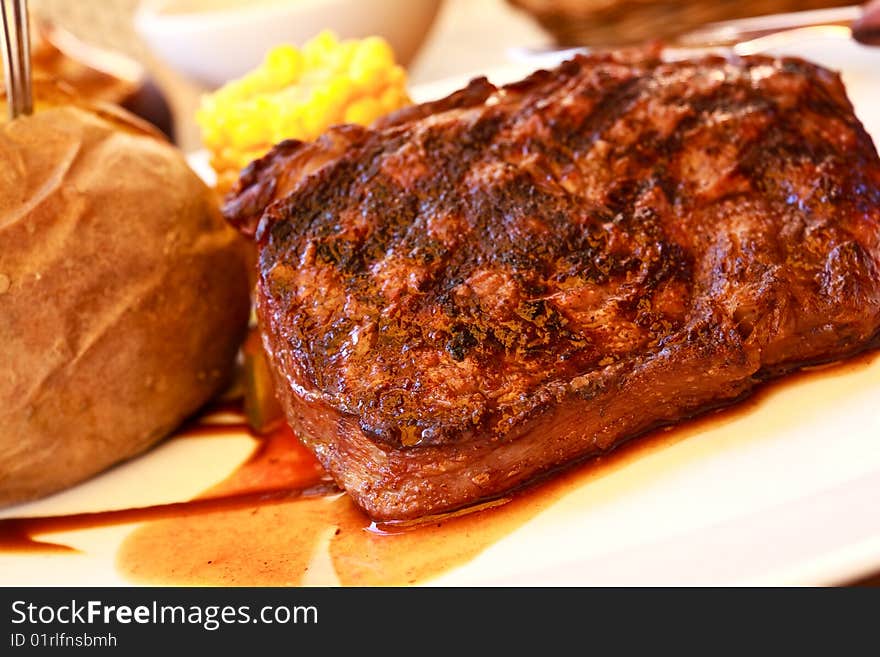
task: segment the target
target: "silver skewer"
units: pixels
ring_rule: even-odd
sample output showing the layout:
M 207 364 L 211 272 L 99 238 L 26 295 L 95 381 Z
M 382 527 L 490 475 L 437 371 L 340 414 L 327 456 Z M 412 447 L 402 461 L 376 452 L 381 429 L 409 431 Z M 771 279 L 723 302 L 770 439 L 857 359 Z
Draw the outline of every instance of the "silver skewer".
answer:
M 10 23 L 10 12 L 7 8 L 7 0 L 0 0 L 0 11 L 2 11 L 4 46 L 4 66 L 9 114 L 11 120 L 23 114 L 30 114 L 33 108 L 29 28 L 27 0 L 12 0 L 12 23 Z
M 17 108 L 18 98 L 16 76 L 17 68 L 14 61 L 14 51 L 12 44 L 10 27 L 5 0 L 0 0 L 0 11 L 2 11 L 4 54 L 4 64 L 5 82 L 8 110 L 10 119 L 14 119 L 17 115 Z
M 16 26 L 16 32 L 18 36 L 17 45 L 17 51 L 19 67 L 19 85 L 20 109 L 22 114 L 29 115 L 33 112 L 33 104 L 31 70 L 30 36 L 29 29 L 29 17 L 27 0 L 15 0 L 13 10 Z

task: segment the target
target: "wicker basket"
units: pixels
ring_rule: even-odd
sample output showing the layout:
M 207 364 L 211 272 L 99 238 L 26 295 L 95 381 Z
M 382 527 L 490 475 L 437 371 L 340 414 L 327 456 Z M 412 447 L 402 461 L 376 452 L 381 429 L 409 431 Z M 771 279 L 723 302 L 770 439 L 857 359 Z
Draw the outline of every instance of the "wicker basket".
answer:
M 585 45 L 617 46 L 657 39 L 667 39 L 709 22 L 766 14 L 805 10 L 852 4 L 854 0 L 685 0 L 676 1 L 650 0 L 507 0 L 511 5 L 521 8 L 536 18 L 541 25 L 553 35 L 558 43 L 566 46 Z

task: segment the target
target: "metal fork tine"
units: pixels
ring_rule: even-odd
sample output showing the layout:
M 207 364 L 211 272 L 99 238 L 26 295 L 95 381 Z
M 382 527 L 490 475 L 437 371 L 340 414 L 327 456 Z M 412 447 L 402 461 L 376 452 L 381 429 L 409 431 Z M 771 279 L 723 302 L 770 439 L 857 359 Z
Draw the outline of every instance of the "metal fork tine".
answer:
M 15 18 L 17 39 L 18 71 L 19 97 L 19 106 L 20 112 L 26 115 L 31 115 L 33 108 L 29 24 L 29 17 L 27 0 L 14 0 L 13 14 Z
M 17 66 L 15 61 L 16 53 L 12 42 L 11 33 L 6 4 L 5 0 L 0 0 L 0 11 L 2 11 L 2 15 L 4 43 L 4 61 L 5 81 L 8 111 L 10 119 L 14 119 L 18 114 L 18 95 Z

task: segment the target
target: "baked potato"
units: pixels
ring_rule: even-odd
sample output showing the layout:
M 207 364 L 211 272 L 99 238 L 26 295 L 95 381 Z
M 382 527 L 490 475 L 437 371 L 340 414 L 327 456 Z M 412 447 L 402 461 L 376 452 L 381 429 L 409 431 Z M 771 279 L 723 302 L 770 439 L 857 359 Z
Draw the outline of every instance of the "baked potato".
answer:
M 249 288 L 245 246 L 220 217 L 214 195 L 188 167 L 182 155 L 148 127 L 117 109 L 92 109 L 67 97 L 67 93 L 37 85 L 37 113 L 0 125 L 0 505 L 35 498 L 65 488 L 144 450 L 168 434 L 224 387 L 246 328 L 249 311 Z

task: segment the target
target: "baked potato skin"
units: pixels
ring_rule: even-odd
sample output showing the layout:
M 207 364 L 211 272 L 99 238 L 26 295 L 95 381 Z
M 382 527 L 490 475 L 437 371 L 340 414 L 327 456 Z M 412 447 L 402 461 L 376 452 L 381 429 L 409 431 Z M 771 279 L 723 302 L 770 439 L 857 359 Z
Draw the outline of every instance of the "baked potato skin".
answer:
M 171 145 L 136 130 L 122 130 L 112 122 L 75 106 L 49 108 L 0 128 L 0 505 L 30 499 L 63 489 L 144 450 L 175 429 L 226 384 L 245 330 L 249 311 L 249 292 L 245 245 L 219 215 L 214 197 Z

